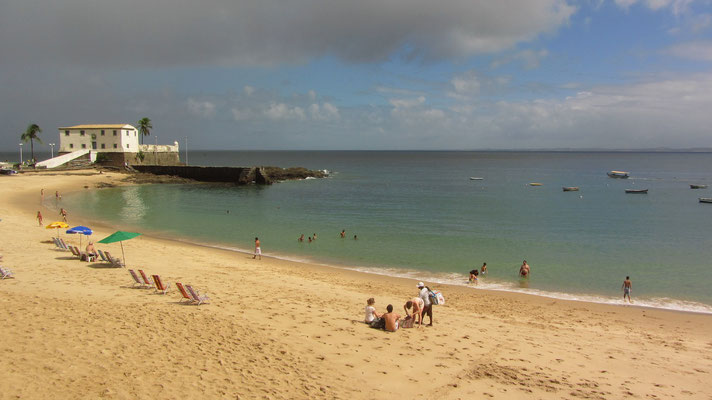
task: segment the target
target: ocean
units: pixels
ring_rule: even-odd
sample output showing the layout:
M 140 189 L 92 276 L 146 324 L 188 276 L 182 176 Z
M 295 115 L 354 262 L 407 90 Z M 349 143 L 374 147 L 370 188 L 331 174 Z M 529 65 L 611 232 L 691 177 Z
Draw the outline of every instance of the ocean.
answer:
M 260 238 L 264 254 L 381 274 L 410 277 L 436 283 L 467 285 L 468 271 L 487 263 L 489 272 L 476 288 L 521 292 L 556 298 L 621 304 L 623 279 L 631 276 L 635 305 L 712 313 L 712 238 L 707 234 L 712 217 L 712 204 L 700 204 L 697 197 L 712 197 L 711 189 L 691 190 L 689 184 L 712 184 L 712 153 L 560 152 L 370 151 L 192 151 L 188 156 L 191 165 L 236 166 L 271 165 L 284 167 L 297 166 L 330 171 L 329 178 L 282 182 L 270 186 L 194 185 L 147 185 L 80 192 L 63 197 L 63 205 L 72 213 L 104 220 L 130 230 L 226 248 L 251 251 L 255 236 Z M 529 279 L 519 279 L 517 270 L 525 259 L 533 270 Z M 611 179 L 605 173 L 610 170 L 630 171 L 630 179 Z M 625 194 L 628 188 L 649 190 L 648 194 Z M 299 235 L 318 236 L 313 242 L 298 242 Z M 562 192 L 562 186 L 579 186 L 579 192 Z

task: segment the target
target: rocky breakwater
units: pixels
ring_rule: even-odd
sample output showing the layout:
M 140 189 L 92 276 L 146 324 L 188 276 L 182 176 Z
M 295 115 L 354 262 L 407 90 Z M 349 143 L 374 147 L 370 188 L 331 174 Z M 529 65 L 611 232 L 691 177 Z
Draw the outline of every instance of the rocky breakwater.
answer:
M 286 180 L 293 180 L 311 178 L 322 178 L 327 176 L 326 171 L 312 170 L 300 167 L 286 168 L 274 167 L 270 166 L 264 167 L 216 167 L 194 166 L 173 166 L 151 165 L 134 165 L 133 168 L 139 172 L 157 175 L 167 175 L 204 182 L 214 182 L 231 183 L 242 185 L 254 183 L 257 184 L 271 184 L 275 182 Z

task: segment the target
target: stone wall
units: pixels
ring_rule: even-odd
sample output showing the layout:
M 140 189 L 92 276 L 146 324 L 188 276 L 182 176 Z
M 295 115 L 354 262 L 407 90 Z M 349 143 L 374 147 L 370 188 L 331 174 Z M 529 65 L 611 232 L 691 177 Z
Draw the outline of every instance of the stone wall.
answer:
M 261 168 L 251 167 L 213 167 L 193 166 L 175 165 L 171 166 L 161 165 L 131 165 L 136 171 L 160 175 L 169 175 L 206 182 L 220 182 L 240 184 L 248 184 L 254 182 L 260 184 L 270 184 L 272 183 Z
M 104 152 L 98 154 L 97 164 L 121 167 L 126 163 L 132 166 L 141 165 L 180 165 L 179 153 L 175 152 L 153 153 L 144 153 L 144 157 L 143 161 L 137 157 L 138 153 L 118 153 Z

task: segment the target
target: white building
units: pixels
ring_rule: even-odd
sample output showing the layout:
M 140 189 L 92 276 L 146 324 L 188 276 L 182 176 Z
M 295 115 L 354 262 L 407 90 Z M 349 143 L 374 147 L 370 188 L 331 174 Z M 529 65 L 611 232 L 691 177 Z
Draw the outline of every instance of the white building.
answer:
M 89 124 L 59 128 L 60 139 L 59 154 L 68 153 L 84 149 L 93 150 L 98 152 L 129 153 L 137 153 L 139 150 L 139 135 L 138 131 L 134 126 L 127 124 Z

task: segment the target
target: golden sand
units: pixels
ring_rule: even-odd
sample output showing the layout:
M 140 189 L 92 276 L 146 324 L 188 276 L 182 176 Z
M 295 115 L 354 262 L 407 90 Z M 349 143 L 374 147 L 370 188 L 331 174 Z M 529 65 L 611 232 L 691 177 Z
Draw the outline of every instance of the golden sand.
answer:
M 409 399 L 413 398 L 514 399 L 712 399 L 712 316 L 706 315 L 548 299 L 538 297 L 438 285 L 447 298 L 447 305 L 435 307 L 435 326 L 389 333 L 371 329 L 361 322 L 366 299 L 375 296 L 379 313 L 391 302 L 399 312 L 404 302 L 416 294 L 415 281 L 361 273 L 270 258 L 267 246 L 262 260 L 253 260 L 251 255 L 143 236 L 124 243 L 129 268 L 159 275 L 174 287 L 167 295 L 133 287 L 128 270 L 81 261 L 53 247 L 51 230 L 39 227 L 34 215 L 41 209 L 47 224 L 58 218 L 53 191 L 95 190 L 98 182 L 119 182 L 122 174 L 85 172 L 28 174 L 0 178 L 0 252 L 5 256 L 1 264 L 14 271 L 16 278 L 0 281 L 0 399 L 90 398 L 145 399 L 199 398 L 203 399 L 242 398 Z M 211 304 L 198 306 L 182 304 L 173 282 L 190 284 L 211 296 Z M 69 210 L 70 225 L 91 225 L 97 240 L 115 231 L 115 227 L 77 217 L 80 210 Z M 96 246 L 120 257 L 119 243 Z M 46 192 L 45 207 L 40 204 L 40 188 Z M 71 243 L 78 244 L 78 237 L 64 235 Z

